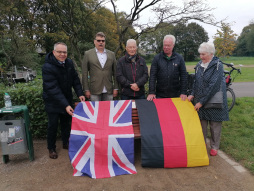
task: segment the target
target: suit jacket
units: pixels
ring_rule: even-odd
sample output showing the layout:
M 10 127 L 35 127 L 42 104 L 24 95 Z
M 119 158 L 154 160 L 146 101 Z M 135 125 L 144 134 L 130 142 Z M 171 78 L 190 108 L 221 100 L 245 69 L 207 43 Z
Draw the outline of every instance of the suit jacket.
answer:
M 82 65 L 82 80 L 83 88 L 84 90 L 88 90 L 90 91 L 92 95 L 97 95 L 101 94 L 104 86 L 106 87 L 107 91 L 109 94 L 113 94 L 113 89 L 118 89 L 118 85 L 116 79 L 116 68 L 117 62 L 115 56 L 113 52 L 106 49 L 107 59 L 106 64 L 105 62 L 104 68 L 102 68 L 97 56 L 96 49 L 94 48 L 85 52 L 84 57 L 84 59 Z

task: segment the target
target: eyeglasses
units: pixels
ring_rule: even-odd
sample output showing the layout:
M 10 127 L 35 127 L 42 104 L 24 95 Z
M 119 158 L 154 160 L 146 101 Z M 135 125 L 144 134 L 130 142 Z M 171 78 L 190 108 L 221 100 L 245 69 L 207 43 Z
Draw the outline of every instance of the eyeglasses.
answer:
M 100 42 L 104 43 L 106 41 L 104 40 L 99 40 L 95 39 L 96 41 L 100 43 Z
M 67 54 L 67 52 L 65 51 L 54 51 L 57 52 L 59 54 Z

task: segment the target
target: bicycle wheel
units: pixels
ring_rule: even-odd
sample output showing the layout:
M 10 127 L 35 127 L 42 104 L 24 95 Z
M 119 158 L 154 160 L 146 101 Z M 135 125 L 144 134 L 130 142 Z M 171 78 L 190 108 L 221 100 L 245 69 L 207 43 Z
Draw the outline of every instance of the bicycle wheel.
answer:
M 235 103 L 235 94 L 233 90 L 234 89 L 228 88 L 227 89 L 226 93 L 227 91 L 227 97 L 228 111 L 229 111 L 234 107 Z

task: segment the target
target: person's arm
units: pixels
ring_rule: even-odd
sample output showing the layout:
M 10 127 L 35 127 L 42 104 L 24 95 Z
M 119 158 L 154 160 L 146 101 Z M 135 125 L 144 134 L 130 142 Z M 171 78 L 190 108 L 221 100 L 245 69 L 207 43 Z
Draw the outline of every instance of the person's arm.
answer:
M 80 79 L 76 70 L 72 61 L 70 60 L 72 72 L 72 74 L 73 80 L 72 78 L 73 83 L 72 86 L 78 98 L 79 97 L 84 96 L 83 90 L 82 87 L 80 80 Z
M 140 61 L 142 62 L 142 67 L 144 67 L 144 71 L 142 77 L 139 78 L 136 82 L 137 86 L 139 87 L 143 86 L 147 83 L 148 79 L 148 70 L 145 60 Z
M 151 68 L 150 71 L 149 86 L 149 94 L 155 94 L 156 92 L 156 85 L 157 75 L 158 65 L 157 61 L 158 63 L 157 57 L 155 57 L 152 62 Z
M 150 101 L 151 101 L 156 98 L 156 94 L 155 96 L 156 91 L 156 87 L 157 73 L 157 69 L 158 65 L 156 57 L 153 60 L 150 71 L 149 86 L 149 95 L 147 96 L 147 100 Z
M 188 78 L 185 64 L 184 60 L 181 56 L 180 61 L 180 80 L 181 88 L 180 92 L 181 96 L 179 97 L 183 98 L 181 97 L 186 97 L 187 91 L 188 82 Z
M 113 66 L 112 71 L 113 69 L 113 81 L 114 85 L 113 83 L 114 87 L 113 85 L 114 90 L 117 90 L 117 92 L 119 88 L 118 85 L 116 77 L 117 75 L 117 63 L 114 52 L 112 56 L 113 56 Z
M 220 90 L 222 81 L 223 79 L 223 72 L 224 70 L 222 64 L 219 64 L 218 68 L 218 70 L 216 66 L 214 69 L 214 73 L 213 71 L 212 76 L 210 76 L 209 83 L 208 87 L 205 88 L 204 92 L 206 92 L 206 96 L 202 97 L 199 102 L 203 105 L 205 105 L 208 100 L 209 100 Z
M 121 60 L 120 58 L 117 64 L 117 67 L 116 78 L 118 82 L 121 86 L 122 87 L 130 87 L 131 82 L 125 77 L 127 76 L 124 76 L 123 72 L 124 68 L 122 67 L 124 67 L 122 63 L 121 64 Z
M 84 57 L 82 64 L 82 80 L 83 90 L 85 91 L 85 95 L 89 100 L 90 96 L 90 92 L 89 88 L 88 79 L 89 63 L 88 58 L 89 57 L 87 52 L 85 52 Z

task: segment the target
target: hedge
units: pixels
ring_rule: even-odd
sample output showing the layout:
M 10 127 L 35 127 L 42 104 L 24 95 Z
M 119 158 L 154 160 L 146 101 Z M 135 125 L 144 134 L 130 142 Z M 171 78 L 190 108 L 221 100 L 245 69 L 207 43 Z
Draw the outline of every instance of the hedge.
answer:
M 44 109 L 44 103 L 42 97 L 42 80 L 40 79 L 35 79 L 34 81 L 27 83 L 19 83 L 15 84 L 15 88 L 11 87 L 5 88 L 1 83 L 0 94 L 0 108 L 4 107 L 4 93 L 7 92 L 11 97 L 12 105 L 25 105 L 28 107 L 30 119 L 30 129 L 33 137 L 36 138 L 44 138 L 46 137 L 47 125 L 47 115 Z

